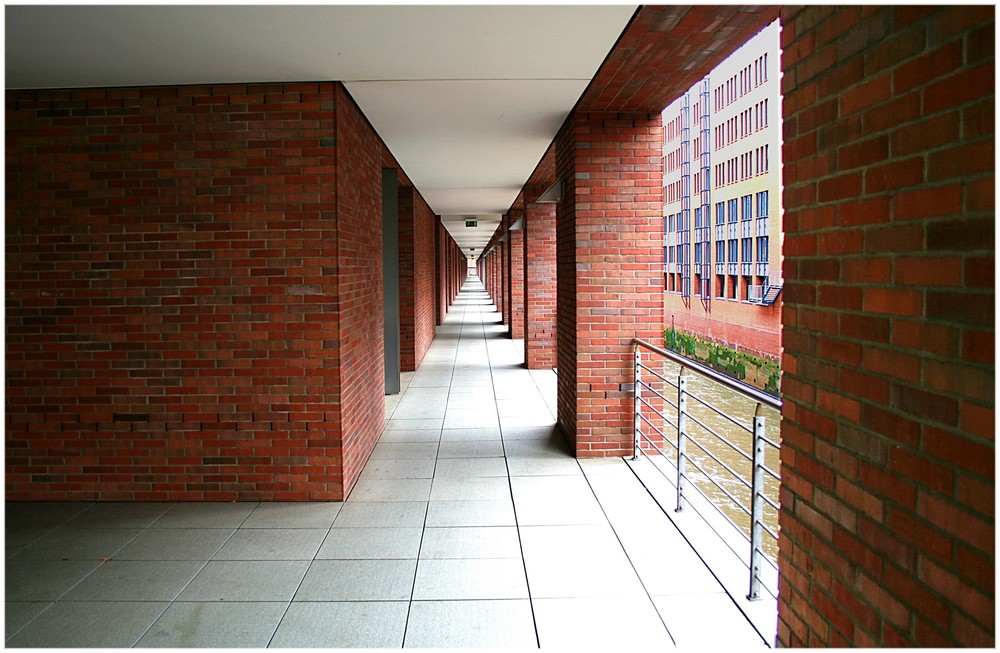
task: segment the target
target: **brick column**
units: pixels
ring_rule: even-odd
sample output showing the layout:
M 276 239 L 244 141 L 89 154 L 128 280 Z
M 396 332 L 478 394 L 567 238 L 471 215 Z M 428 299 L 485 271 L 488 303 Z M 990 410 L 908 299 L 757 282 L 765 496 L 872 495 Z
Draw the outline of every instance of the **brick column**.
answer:
M 524 337 L 524 241 L 523 221 L 520 229 L 508 231 L 509 269 L 507 277 L 509 304 L 509 336 L 513 339 L 519 339 Z M 510 215 L 511 227 L 523 216 L 523 210 L 511 210 Z
M 523 298 L 524 306 L 524 351 L 525 363 L 528 369 L 548 369 L 556 367 L 556 219 L 554 203 L 530 203 L 526 205 L 523 253 L 524 279 Z
M 662 335 L 662 121 L 659 114 L 626 115 L 602 113 L 576 113 L 569 118 L 556 139 L 557 178 L 563 182 L 563 197 L 557 208 L 558 413 L 560 425 L 579 456 L 625 455 L 632 450 L 632 337 L 654 340 Z
M 778 645 L 791 647 L 995 647 L 995 275 L 994 7 L 880 6 L 783 8 L 784 254 L 782 481 Z

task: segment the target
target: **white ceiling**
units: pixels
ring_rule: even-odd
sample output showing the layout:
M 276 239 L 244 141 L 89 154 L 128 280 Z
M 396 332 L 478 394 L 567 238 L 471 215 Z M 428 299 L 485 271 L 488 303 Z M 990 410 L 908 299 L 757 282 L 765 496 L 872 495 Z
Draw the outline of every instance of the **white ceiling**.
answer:
M 318 5 L 300 6 L 6 5 L 6 88 L 48 88 L 293 81 L 342 81 L 413 183 L 466 252 L 473 246 L 477 256 L 554 138 L 557 131 L 636 10 L 636 5 L 377 6 Z M 465 216 L 477 216 L 481 227 L 465 229 Z

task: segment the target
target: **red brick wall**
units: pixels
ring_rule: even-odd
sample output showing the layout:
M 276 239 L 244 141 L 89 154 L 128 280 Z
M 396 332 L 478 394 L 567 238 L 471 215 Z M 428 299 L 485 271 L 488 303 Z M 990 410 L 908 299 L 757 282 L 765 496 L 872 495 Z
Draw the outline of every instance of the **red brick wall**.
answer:
M 524 229 L 509 231 L 509 254 L 510 252 L 508 279 L 510 312 L 509 329 L 509 336 L 514 339 L 524 338 L 524 249 Z M 523 210 L 510 211 L 511 224 L 522 218 Z
M 383 318 L 382 251 L 371 244 L 381 242 L 382 207 L 382 169 L 385 146 L 342 85 L 337 84 L 338 110 L 336 118 L 337 157 L 336 213 L 338 266 L 335 272 L 339 291 L 341 389 L 339 396 L 342 414 L 343 480 L 345 494 L 350 492 L 375 444 L 384 424 L 385 410 Z M 327 401 L 336 402 L 337 396 L 328 392 Z
M 791 646 L 978 646 L 995 646 L 994 245 L 994 7 L 837 7 L 783 8 L 785 257 L 782 464 L 779 644 Z
M 401 371 L 415 371 L 429 348 L 435 336 L 435 265 L 436 261 L 435 244 L 437 219 L 418 192 L 412 187 L 403 187 L 399 192 L 400 303 L 401 341 Z
M 335 148 L 334 120 L 341 118 L 335 84 L 271 84 L 267 85 L 17 92 L 7 93 L 6 134 L 6 486 L 8 499 L 113 500 L 266 500 L 342 498 L 340 420 L 356 425 L 357 403 L 346 396 L 342 417 L 340 364 L 350 367 L 354 345 L 347 344 L 348 359 L 341 361 L 337 344 L 342 333 L 358 333 L 355 313 L 366 300 L 352 294 L 351 278 L 337 246 L 350 241 L 337 218 Z
M 781 349 L 781 320 L 782 300 L 780 294 L 777 303 L 767 307 L 712 298 L 710 312 L 706 313 L 699 297 L 693 297 L 689 300 L 690 308 L 684 306 L 681 297 L 675 294 L 665 294 L 665 327 L 677 329 L 764 358 L 779 361 Z
M 525 314 L 525 361 L 528 369 L 550 369 L 556 366 L 556 220 L 554 203 L 530 203 L 526 206 L 524 260 L 526 272 L 524 292 Z
M 556 164 L 559 178 L 563 183 L 563 198 L 557 206 L 558 421 L 580 456 L 626 455 L 632 451 L 633 406 L 631 338 L 662 338 L 663 323 L 662 274 L 662 121 L 659 114 L 631 115 L 577 112 L 568 118 L 556 139 Z

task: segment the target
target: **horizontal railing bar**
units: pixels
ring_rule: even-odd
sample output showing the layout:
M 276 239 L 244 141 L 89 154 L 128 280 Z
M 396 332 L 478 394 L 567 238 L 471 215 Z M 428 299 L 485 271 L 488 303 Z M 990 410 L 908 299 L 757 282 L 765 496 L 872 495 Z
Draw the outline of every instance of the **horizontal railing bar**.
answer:
M 762 466 L 762 470 L 769 475 L 775 480 L 780 482 L 780 474 L 772 470 L 766 466 Z
M 741 423 L 733 417 L 717 408 L 706 400 L 698 396 L 694 392 L 689 392 L 688 396 L 698 401 L 703 406 L 718 415 L 724 418 L 737 427 L 748 432 L 752 433 L 753 429 Z
M 654 388 L 642 381 L 639 381 L 639 384 L 644 388 L 650 390 L 654 394 L 661 399 L 665 401 L 672 407 L 676 409 L 676 405 L 670 402 L 670 398 L 662 394 Z M 642 398 L 640 395 L 640 399 Z
M 713 477 L 694 460 L 689 456 L 684 456 L 688 461 L 704 475 L 705 479 L 711 483 L 727 496 L 732 502 L 737 507 L 749 517 L 752 513 L 742 505 L 742 503 L 727 490 L 716 482 Z M 743 530 L 727 516 L 727 519 L 738 529 Z
M 677 383 L 672 381 L 668 378 L 662 375 L 657 371 L 639 362 L 639 367 L 649 372 L 670 386 L 676 389 L 678 387 Z
M 662 456 L 666 457 L 665 452 L 657 446 L 655 442 L 648 438 L 647 436 L 640 434 L 643 439 L 654 449 Z
M 639 418 L 647 424 L 653 429 L 664 439 L 668 439 L 666 435 L 654 424 L 647 418 L 640 413 Z M 665 420 L 669 423 L 669 420 Z
M 632 344 L 654 352 L 704 375 L 726 386 L 735 391 L 748 396 L 770 407 L 780 410 L 782 404 L 781 400 L 747 384 L 731 378 L 716 371 L 706 366 L 668 350 L 662 349 L 638 338 L 632 338 Z
M 715 431 L 710 427 L 702 422 L 696 417 L 689 412 L 688 417 L 707 431 L 713 435 L 719 440 L 729 446 L 733 451 L 737 452 L 748 461 L 752 462 L 752 457 L 730 441 L 725 437 Z M 748 432 L 752 435 L 752 431 Z
M 775 442 L 763 435 L 760 436 L 760 438 L 763 442 L 775 449 L 780 450 L 781 446 L 780 443 Z
M 762 493 L 761 498 L 772 507 L 775 511 L 780 511 L 780 506 L 766 495 Z
M 771 528 L 765 523 L 761 522 L 760 525 L 762 528 L 776 540 L 779 538 L 778 534 L 771 530 Z
M 725 462 L 721 460 L 708 450 L 695 438 L 691 436 L 688 436 L 688 440 L 692 442 L 710 458 L 725 469 L 738 481 L 747 488 L 752 490 L 752 484 L 743 479 L 740 473 L 732 468 Z

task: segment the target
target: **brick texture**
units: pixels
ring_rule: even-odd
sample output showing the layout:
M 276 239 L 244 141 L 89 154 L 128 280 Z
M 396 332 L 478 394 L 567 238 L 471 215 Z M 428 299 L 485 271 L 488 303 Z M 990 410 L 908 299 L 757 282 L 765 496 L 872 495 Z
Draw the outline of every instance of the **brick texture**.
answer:
M 516 339 L 524 339 L 524 233 L 523 228 L 509 231 L 508 240 L 509 265 L 507 275 L 507 282 L 509 290 L 509 337 Z M 512 227 L 518 220 L 523 218 L 523 208 L 508 212 Z
M 427 204 L 413 187 L 400 188 L 399 197 L 400 296 L 401 371 L 415 371 L 429 348 L 435 336 L 435 269 L 436 261 L 435 240 L 438 221 Z
M 526 366 L 530 369 L 550 369 L 556 367 L 556 223 L 554 203 L 529 203 L 526 208 L 524 258 L 525 277 L 524 282 L 525 328 L 524 342 Z
M 624 455 L 631 452 L 633 423 L 631 338 L 662 338 L 663 320 L 662 279 L 662 122 L 659 113 L 638 115 L 574 112 L 566 122 L 556 139 L 556 165 L 559 178 L 563 180 L 563 197 L 557 206 L 557 244 L 558 422 L 579 456 Z
M 786 646 L 995 646 L 994 426 L 994 9 L 990 7 L 856 7 L 783 8 L 785 232 L 784 381 L 780 566 L 779 644 Z
M 308 83 L 8 92 L 6 99 L 6 497 L 17 500 L 342 500 L 351 489 L 384 423 L 381 251 L 373 248 L 381 229 L 381 168 L 395 166 L 388 151 L 341 85 Z M 426 296 L 428 261 L 434 258 L 426 208 L 416 202 L 417 292 Z M 420 342 L 426 341 L 429 318 L 418 314 Z M 443 248 L 453 262 L 461 253 L 447 237 Z
M 341 406 L 335 399 L 343 387 L 338 341 L 342 326 L 337 310 L 339 275 L 334 124 L 338 117 L 338 92 L 333 84 L 276 85 L 21 92 L 7 93 L 6 329 L 7 345 L 6 478 L 7 499 L 133 500 L 334 499 L 342 498 Z

